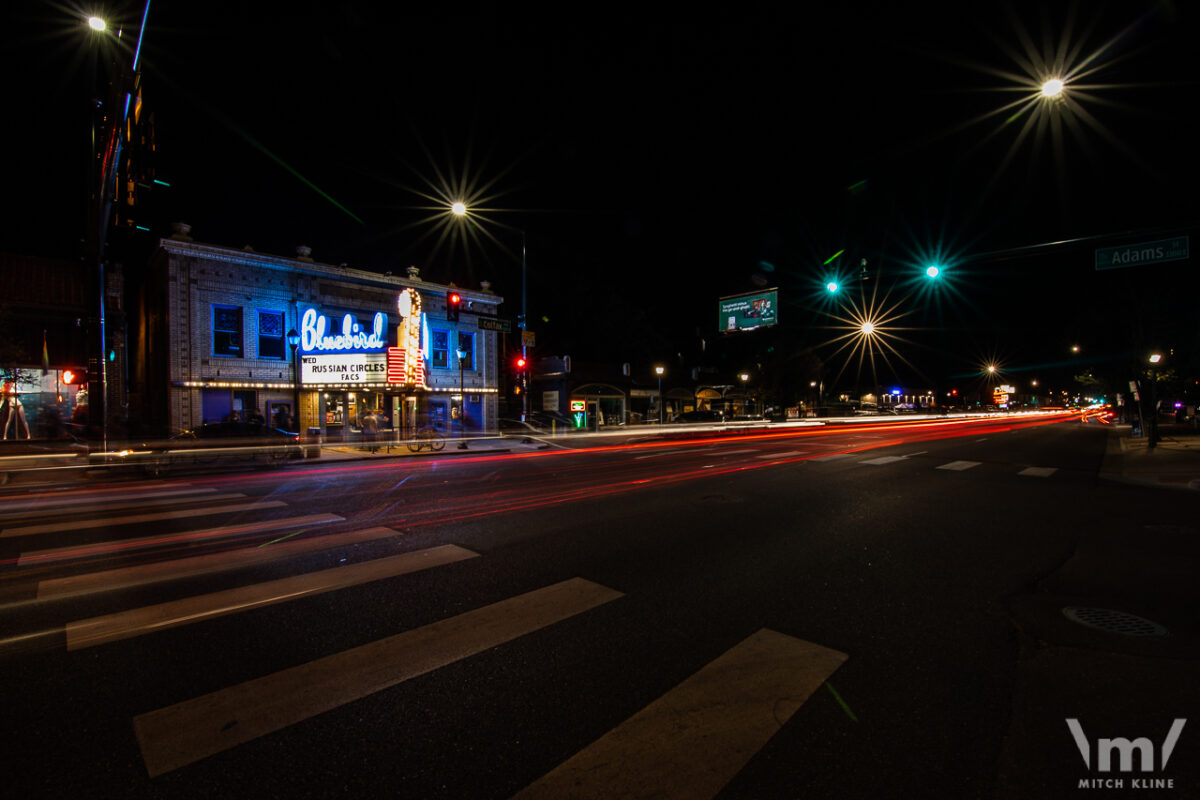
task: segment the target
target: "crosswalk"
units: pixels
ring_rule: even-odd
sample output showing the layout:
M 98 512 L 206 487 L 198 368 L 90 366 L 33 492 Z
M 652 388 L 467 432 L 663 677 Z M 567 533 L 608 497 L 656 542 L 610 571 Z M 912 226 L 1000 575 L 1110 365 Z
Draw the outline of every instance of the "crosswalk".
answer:
M 917 468 L 948 472 L 966 472 L 986 465 L 986 462 L 962 459 L 958 459 L 936 464 L 937 459 L 923 458 L 918 462 L 915 457 L 928 455 L 925 450 L 913 453 L 903 454 L 893 454 L 863 458 L 863 454 L 858 452 L 833 453 L 806 459 L 805 463 L 821 464 L 832 462 L 840 462 L 857 466 L 867 466 L 874 467 L 905 464 Z M 1010 465 L 1005 464 L 1002 468 L 1016 475 L 1026 477 L 1047 478 L 1064 473 L 1059 467 Z
M 31 575 L 35 603 L 80 608 L 80 598 L 103 597 L 126 607 L 65 620 L 57 631 L 28 632 L 0 640 L 0 656 L 8 645 L 43 638 L 72 653 L 146 640 L 168 631 L 193 630 L 213 621 L 383 581 L 403 581 L 487 557 L 453 543 L 407 550 L 403 532 L 383 526 L 354 530 L 353 522 L 332 514 L 292 514 L 286 501 L 246 501 L 245 497 L 183 487 L 173 494 L 148 492 L 136 502 L 120 494 L 71 496 L 69 507 L 89 510 L 74 525 L 60 516 L 63 505 L 26 500 L 0 509 L 1 541 L 24 550 L 10 563 Z M 152 781 L 264 737 L 315 723 L 321 715 L 534 634 L 550 636 L 568 619 L 586 620 L 626 598 L 622 591 L 576 575 L 495 601 L 200 694 L 175 697 L 129 718 L 147 778 Z M 531 774 L 519 797 L 634 797 L 654 786 L 658 797 L 715 797 L 846 660 L 847 654 L 768 628 L 750 630 L 714 661 L 696 664 L 692 675 L 612 729 L 592 731 L 593 741 L 539 777 Z M 334 558 L 306 558 L 384 542 L 389 553 L 326 567 Z M 218 574 L 236 585 L 216 591 L 177 595 L 197 585 L 183 580 Z M 224 513 L 238 515 L 230 525 L 201 527 L 206 519 Z M 223 629 L 208 625 L 203 635 L 219 648 Z M 612 657 L 612 642 L 596 641 L 596 656 Z M 190 547 L 199 543 L 216 550 L 196 554 Z M 58 546 L 44 546 L 43 537 L 58 537 Z M 148 532 L 167 520 L 171 531 Z M 148 503 L 155 511 L 136 514 Z M 235 652 L 239 641 L 224 643 Z

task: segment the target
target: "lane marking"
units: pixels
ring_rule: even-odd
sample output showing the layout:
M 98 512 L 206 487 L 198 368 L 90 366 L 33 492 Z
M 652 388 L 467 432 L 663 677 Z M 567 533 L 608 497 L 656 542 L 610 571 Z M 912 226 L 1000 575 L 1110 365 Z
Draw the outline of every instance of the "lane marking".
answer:
M 65 626 L 67 651 L 72 651 L 289 601 L 365 583 L 419 571 L 475 557 L 479 554 L 454 545 L 444 545 L 436 547 L 308 573 L 72 622 Z
M 753 453 L 757 453 L 762 452 L 758 449 L 753 449 L 725 450 L 717 450 L 716 455 L 726 456 L 731 455 Z
M 635 456 L 634 460 L 640 460 L 660 457 L 673 455 L 690 452 L 688 449 L 675 449 L 637 456 Z
M 973 461 L 957 460 L 936 467 L 936 469 L 943 470 L 960 471 L 964 471 L 980 465 L 982 462 Z
M 861 461 L 862 464 L 879 465 L 883 465 L 906 460 L 906 456 L 883 456 L 872 459 Z
M 818 457 L 816 457 L 809 460 L 813 462 L 827 462 L 840 460 L 852 457 L 856 455 L 855 453 L 836 453 Z
M 9 538 L 56 532 L 112 527 L 147 522 L 208 516 L 281 507 L 288 504 L 281 501 L 265 501 L 223 506 L 194 508 L 190 509 L 106 518 L 79 519 L 53 523 L 47 523 L 3 529 L 0 533 L 0 538 Z
M 24 566 L 28 564 L 119 554 L 124 551 L 142 549 L 165 545 L 190 544 L 196 542 L 225 537 L 232 537 L 268 531 L 293 526 L 302 526 L 344 521 L 344 518 L 333 514 L 324 513 L 299 517 L 283 518 L 172 534 L 168 534 L 48 549 L 21 554 L 17 560 L 17 566 Z
M 804 455 L 810 451 L 798 450 L 793 451 L 787 451 L 761 455 L 757 456 L 757 458 L 762 460 L 780 458 L 785 458 Z
M 523 800 L 534 798 L 574 798 L 653 797 L 685 800 L 714 797 L 730 781 L 847 658 L 846 654 L 766 629 L 761 629 L 514 796 Z
M 121 589 L 229 570 L 270 562 L 301 554 L 399 536 L 401 532 L 385 527 L 375 527 L 344 534 L 330 534 L 312 537 L 264 548 L 258 547 L 210 554 L 45 580 L 38 583 L 36 596 L 40 601 Z
M 985 438 L 981 438 L 974 441 L 978 442 L 982 442 L 987 441 L 988 437 L 983 437 Z
M 1058 468 L 1050 467 L 1029 467 L 1022 470 L 1017 474 L 1021 475 L 1039 477 L 1047 477 L 1058 471 Z
M 211 502 L 245 498 L 246 494 L 238 493 L 210 494 L 201 497 L 168 497 L 136 501 L 104 503 L 95 503 L 91 505 L 83 505 L 70 508 L 70 513 L 77 514 L 124 510 L 131 508 L 153 507 L 191 502 Z M 50 515 L 60 516 L 64 510 L 55 506 L 22 511 L 7 511 L 0 514 L 0 520 L 5 520 Z
M 18 509 L 34 509 L 52 507 L 46 510 L 58 510 L 65 506 L 95 503 L 104 499 L 103 494 L 120 490 L 93 490 L 93 491 L 71 496 L 41 495 L 36 498 L 22 501 L 4 500 L 5 510 Z M 153 490 L 137 493 L 122 493 L 112 496 L 115 501 L 133 500 L 143 498 L 205 494 L 218 492 L 213 488 L 197 488 L 173 489 Z
M 310 718 L 460 660 L 498 646 L 621 597 L 622 593 L 580 578 L 574 578 L 418 628 L 135 717 L 132 722 L 149 775 L 155 777 Z

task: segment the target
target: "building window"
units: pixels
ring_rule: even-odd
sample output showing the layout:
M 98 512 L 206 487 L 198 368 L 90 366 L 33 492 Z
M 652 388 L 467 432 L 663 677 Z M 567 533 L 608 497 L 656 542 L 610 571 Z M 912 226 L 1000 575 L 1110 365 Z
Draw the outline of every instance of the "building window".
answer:
M 212 305 L 213 356 L 242 357 L 242 347 L 242 308 L 236 307 Z
M 285 355 L 283 325 L 284 316 L 282 312 L 259 310 L 258 315 L 258 357 L 264 359 L 284 359 Z
M 458 349 L 464 353 L 461 368 L 464 370 L 475 370 L 474 333 L 458 332 Z
M 449 332 L 444 330 L 431 330 L 431 339 L 430 356 L 432 368 L 437 368 L 444 369 L 448 367 L 448 350 Z

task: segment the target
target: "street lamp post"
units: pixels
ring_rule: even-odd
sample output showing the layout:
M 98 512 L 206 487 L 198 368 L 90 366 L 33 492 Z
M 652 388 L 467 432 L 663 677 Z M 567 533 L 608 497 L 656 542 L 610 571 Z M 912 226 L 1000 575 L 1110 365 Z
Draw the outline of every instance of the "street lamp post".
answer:
M 465 412 L 464 363 L 467 352 L 460 347 L 455 350 L 458 360 L 460 379 L 459 412 L 459 442 L 458 449 L 467 449 L 468 445 L 464 438 L 466 416 Z
M 100 426 L 103 450 L 108 450 L 108 385 L 105 294 L 107 289 L 105 274 L 105 247 L 117 179 L 117 170 L 124 141 L 125 124 L 137 79 L 140 55 L 150 4 L 146 1 L 132 55 L 127 62 L 119 57 L 115 63 L 109 94 L 109 107 L 96 106 L 93 110 L 92 147 L 97 148 L 89 152 L 89 169 L 99 171 L 90 175 L 89 223 L 88 227 L 89 259 L 95 267 L 96 300 L 98 315 L 95 330 L 94 352 L 98 350 L 95 374 L 99 384 L 93 388 L 89 374 L 89 418 Z M 88 26 L 98 34 L 104 34 L 108 26 L 102 18 L 94 16 L 87 19 Z M 101 107 L 105 119 L 97 119 L 96 115 Z M 104 126 L 101 138 L 100 123 Z
M 293 401 L 292 416 L 297 433 L 301 431 L 299 399 L 300 395 L 300 376 L 298 360 L 298 349 L 300 342 L 300 336 L 293 327 L 286 333 L 286 342 L 291 347 L 293 378 Z
M 1159 441 L 1158 430 L 1157 368 L 1163 357 L 1160 352 L 1149 355 L 1150 371 L 1149 423 L 1147 427 L 1148 447 L 1153 449 Z
M 655 372 L 658 378 L 658 397 L 659 423 L 660 425 L 664 423 L 664 408 L 662 386 L 662 377 L 664 373 L 664 367 L 660 366 L 655 366 Z
M 526 233 L 524 229 L 517 229 L 521 235 L 521 311 L 518 321 L 518 327 L 521 337 L 521 358 L 523 363 L 528 364 L 528 358 L 525 332 L 527 325 L 527 272 L 526 249 Z M 464 201 L 455 201 L 449 206 L 450 213 L 458 217 L 467 217 L 471 210 Z M 522 406 L 521 421 L 526 421 L 529 411 L 528 386 L 522 385 Z

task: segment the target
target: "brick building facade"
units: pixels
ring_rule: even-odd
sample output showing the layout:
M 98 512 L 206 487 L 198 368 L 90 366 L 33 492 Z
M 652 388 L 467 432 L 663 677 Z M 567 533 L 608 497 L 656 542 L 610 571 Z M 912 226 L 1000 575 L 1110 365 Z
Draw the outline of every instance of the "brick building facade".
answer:
M 385 428 L 434 427 L 472 432 L 494 430 L 497 415 L 498 333 L 478 328 L 479 317 L 495 317 L 501 300 L 486 283 L 478 290 L 456 289 L 462 299 L 457 321 L 448 319 L 447 294 L 453 287 L 423 280 L 414 266 L 402 277 L 313 262 L 306 247 L 290 258 L 194 242 L 186 226 L 178 226 L 175 235 L 161 241 L 148 268 L 146 302 L 134 356 L 145 372 L 144 421 L 152 428 L 175 431 L 236 416 L 245 419 L 256 412 L 275 425 L 305 432 L 318 427 L 327 439 L 354 438 L 366 410 L 382 412 Z

